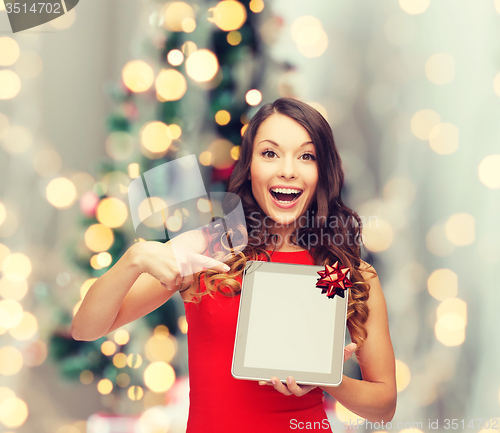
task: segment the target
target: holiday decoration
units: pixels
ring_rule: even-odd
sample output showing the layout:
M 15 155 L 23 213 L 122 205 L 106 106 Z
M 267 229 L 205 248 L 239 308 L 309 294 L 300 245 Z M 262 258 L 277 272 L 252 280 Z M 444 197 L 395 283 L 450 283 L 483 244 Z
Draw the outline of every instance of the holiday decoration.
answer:
M 316 288 L 321 288 L 323 294 L 326 293 L 328 298 L 333 299 L 335 295 L 345 298 L 344 293 L 346 289 L 352 287 L 353 285 L 346 275 L 348 274 L 350 268 L 345 268 L 339 267 L 339 263 L 337 260 L 333 266 L 327 264 L 324 271 L 319 271 L 317 272 L 320 276 L 316 284 Z

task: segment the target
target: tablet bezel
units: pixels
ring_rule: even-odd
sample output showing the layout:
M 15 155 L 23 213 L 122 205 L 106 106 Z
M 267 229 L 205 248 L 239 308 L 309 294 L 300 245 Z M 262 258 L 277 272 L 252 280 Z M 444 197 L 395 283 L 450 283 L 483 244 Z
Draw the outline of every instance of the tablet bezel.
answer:
M 286 381 L 287 377 L 291 376 L 300 384 L 328 386 L 338 386 L 342 383 L 343 369 L 343 353 L 346 331 L 346 323 L 349 289 L 345 290 L 345 298 L 336 296 L 332 299 L 328 299 L 329 302 L 336 302 L 332 365 L 330 373 L 309 372 L 250 367 L 245 367 L 244 362 L 253 289 L 253 285 L 255 278 L 255 273 L 259 271 L 312 276 L 319 278 L 318 271 L 324 270 L 324 266 L 319 266 L 261 261 L 248 261 L 243 274 L 242 285 L 236 331 L 231 373 L 233 377 L 237 379 L 269 381 L 270 377 L 275 376 L 282 381 Z

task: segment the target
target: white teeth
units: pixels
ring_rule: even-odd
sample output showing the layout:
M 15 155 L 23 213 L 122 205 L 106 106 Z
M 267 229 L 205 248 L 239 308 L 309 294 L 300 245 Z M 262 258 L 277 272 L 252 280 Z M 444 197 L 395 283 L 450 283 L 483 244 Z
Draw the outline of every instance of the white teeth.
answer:
M 270 190 L 276 193 L 294 194 L 297 194 L 301 192 L 301 190 L 291 189 L 277 188 L 273 188 Z

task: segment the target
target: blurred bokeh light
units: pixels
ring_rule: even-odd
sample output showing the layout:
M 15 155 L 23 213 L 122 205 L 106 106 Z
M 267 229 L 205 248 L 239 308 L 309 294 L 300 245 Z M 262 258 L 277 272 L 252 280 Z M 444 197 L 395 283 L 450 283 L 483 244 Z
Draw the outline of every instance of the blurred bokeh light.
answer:
M 131 91 L 136 92 L 143 92 L 149 89 L 152 85 L 154 81 L 154 73 L 152 68 L 146 62 L 139 60 L 135 60 L 127 63 L 124 67 L 122 73 L 123 82 Z
M 213 19 L 215 23 L 221 30 L 230 31 L 238 30 L 242 26 L 246 20 L 247 16 L 245 7 L 238 1 L 234 0 L 223 0 L 216 5 L 213 11 Z

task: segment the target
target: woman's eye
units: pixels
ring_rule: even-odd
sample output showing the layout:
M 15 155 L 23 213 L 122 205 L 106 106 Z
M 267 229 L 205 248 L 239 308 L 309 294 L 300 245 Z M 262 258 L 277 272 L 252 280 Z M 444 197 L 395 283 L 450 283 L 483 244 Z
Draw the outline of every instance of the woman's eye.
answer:
M 277 154 L 273 151 L 269 150 L 266 150 L 261 153 L 261 154 L 267 158 L 275 158 L 273 157 Z
M 312 154 L 307 153 L 307 154 L 302 155 L 303 158 L 308 161 L 312 161 L 316 160 L 315 156 Z

